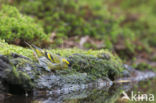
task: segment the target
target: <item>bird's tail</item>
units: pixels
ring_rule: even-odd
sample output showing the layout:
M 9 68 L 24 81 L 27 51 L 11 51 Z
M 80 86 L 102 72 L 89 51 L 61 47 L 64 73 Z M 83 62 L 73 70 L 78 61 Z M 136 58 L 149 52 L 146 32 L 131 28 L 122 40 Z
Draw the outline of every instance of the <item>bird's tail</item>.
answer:
M 28 44 L 30 43 L 25 42 L 34 52 L 34 53 L 37 58 L 43 56 L 44 55 L 44 51 L 40 48 L 34 45 Z

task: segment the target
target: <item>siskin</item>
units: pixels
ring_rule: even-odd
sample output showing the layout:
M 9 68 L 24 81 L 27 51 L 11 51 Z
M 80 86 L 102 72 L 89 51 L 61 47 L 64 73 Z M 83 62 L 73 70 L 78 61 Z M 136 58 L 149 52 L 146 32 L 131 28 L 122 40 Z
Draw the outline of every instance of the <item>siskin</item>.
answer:
M 31 45 L 27 43 L 26 44 L 30 46 L 30 47 L 34 52 L 35 55 L 39 62 L 41 66 L 45 68 L 45 69 L 49 71 L 50 70 L 55 70 L 67 68 L 70 66 L 70 62 L 65 58 L 55 54 L 53 54 L 41 49 L 41 48 L 34 46 L 36 45 Z

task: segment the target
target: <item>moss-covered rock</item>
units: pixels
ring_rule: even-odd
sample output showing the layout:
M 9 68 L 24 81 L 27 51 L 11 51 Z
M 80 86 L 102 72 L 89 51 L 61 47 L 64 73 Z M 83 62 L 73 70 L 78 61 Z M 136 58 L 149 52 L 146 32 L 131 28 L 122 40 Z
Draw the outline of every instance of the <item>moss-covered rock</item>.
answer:
M 35 73 L 33 69 L 34 68 L 36 67 L 31 67 L 33 66 L 29 64 L 28 61 L 24 60 L 22 59 L 24 58 L 17 58 L 11 59 L 10 57 L 2 55 L 0 55 L 0 64 L 1 64 L 0 68 L 1 72 L 0 79 L 3 85 L 4 87 L 5 85 L 5 90 L 12 93 L 14 91 L 13 88 L 18 88 L 21 90 L 16 90 L 22 93 L 26 91 L 31 91 L 34 85 L 33 80 L 35 75 L 33 74 Z M 23 66 L 21 63 L 24 61 Z M 17 60 L 18 59 L 20 60 Z M 32 69 L 29 69 L 30 68 Z
M 123 70 L 122 64 L 118 58 L 110 57 L 110 59 L 104 58 L 104 59 L 96 57 L 97 56 L 90 55 L 78 54 L 74 54 L 69 57 L 69 61 L 71 62 L 72 66 L 72 68 L 76 70 L 77 72 L 86 73 L 90 75 L 92 75 L 92 80 L 93 78 L 95 79 L 105 77 L 107 77 L 113 80 L 114 78 L 118 76 L 118 78 Z M 105 53 L 105 55 L 108 55 L 109 57 L 109 53 Z M 104 54 L 104 52 L 102 53 Z
M 82 84 L 85 84 L 93 82 L 96 83 L 99 79 L 108 81 L 109 82 L 115 78 L 121 76 L 123 69 L 122 63 L 120 59 L 117 57 L 112 55 L 109 51 L 103 50 L 95 51 L 93 50 L 87 51 L 76 49 L 49 50 L 49 52 L 57 53 L 65 57 L 71 62 L 71 66 L 67 69 L 51 71 L 47 71 L 45 66 L 43 66 L 36 61 L 34 56 L 32 50 L 12 45 L 10 45 L 1 40 L 0 45 L 2 47 L 4 47 L 0 49 L 0 54 L 2 54 L 0 61 L 2 61 L 1 65 L 3 66 L 2 72 L 4 71 L 7 73 L 1 73 L 4 75 L 0 75 L 4 85 L 11 87 L 19 87 L 24 89 L 22 90 L 30 91 L 33 89 L 31 88 L 41 89 L 64 88 L 68 88 L 74 85 L 78 86 Z M 75 86 L 72 88 L 74 89 L 76 87 Z M 74 54 L 77 53 L 79 54 Z M 8 62 L 5 61 L 7 60 Z

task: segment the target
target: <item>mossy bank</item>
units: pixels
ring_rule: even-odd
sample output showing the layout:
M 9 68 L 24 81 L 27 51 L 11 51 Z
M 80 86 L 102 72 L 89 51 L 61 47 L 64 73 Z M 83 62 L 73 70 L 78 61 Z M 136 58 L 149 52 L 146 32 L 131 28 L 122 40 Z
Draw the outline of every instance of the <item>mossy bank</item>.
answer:
M 23 89 L 23 90 L 32 91 L 32 88 L 49 89 L 61 87 L 68 84 L 68 85 L 77 84 L 77 85 L 82 84 L 86 84 L 91 82 L 95 82 L 100 79 L 109 81 L 113 80 L 117 77 L 121 76 L 124 70 L 122 62 L 117 56 L 113 56 L 109 51 L 105 50 L 90 50 L 86 51 L 78 49 L 66 49 L 48 50 L 46 51 L 51 52 L 60 55 L 66 58 L 71 62 L 71 66 L 67 69 L 62 68 L 62 70 L 48 71 L 44 67 L 39 64 L 37 60 L 36 60 L 32 50 L 28 48 L 24 48 L 6 43 L 4 42 L 6 41 L 1 40 L 0 43 L 0 62 L 2 66 L 0 69 L 2 70 L 2 74 L 0 78 L 3 82 L 2 83 L 3 85 L 7 85 L 9 87 L 19 87 Z M 46 82 L 50 80 L 52 82 Z

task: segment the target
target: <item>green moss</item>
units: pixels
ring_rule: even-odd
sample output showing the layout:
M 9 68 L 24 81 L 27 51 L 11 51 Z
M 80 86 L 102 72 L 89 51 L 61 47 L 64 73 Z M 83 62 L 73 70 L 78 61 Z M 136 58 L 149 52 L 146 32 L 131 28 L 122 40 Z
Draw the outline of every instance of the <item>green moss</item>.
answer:
M 31 42 L 32 42 L 39 45 L 41 44 L 41 41 L 46 41 L 48 40 L 48 36 L 44 33 L 43 29 L 38 25 L 37 25 L 33 19 L 27 16 L 20 14 L 20 13 L 16 8 L 11 6 L 3 5 L 1 9 L 0 10 L 0 38 L 2 39 L 6 39 L 4 40 L 10 43 L 23 44 L 24 44 L 24 41 Z
M 102 49 L 100 50 L 90 50 L 92 49 L 88 50 L 84 50 L 76 48 L 72 48 L 74 49 L 55 49 L 47 50 L 48 52 L 52 52 L 52 53 L 61 55 L 62 56 L 70 56 L 72 54 L 77 53 L 81 53 L 87 55 L 89 55 L 98 56 L 98 54 L 103 53 L 105 53 L 109 55 L 115 60 L 117 58 L 115 57 L 107 50 Z M 16 53 L 20 55 L 26 56 L 27 57 L 31 57 L 29 58 L 33 57 L 33 52 L 32 50 L 28 48 L 24 48 L 19 46 L 11 45 L 7 43 L 3 40 L 0 40 L 0 54 L 7 55 L 11 53 Z
M 121 27 L 120 24 L 123 20 L 123 17 L 118 17 L 116 20 L 115 15 L 114 15 L 107 9 L 107 5 L 103 5 L 103 1 L 101 0 L 95 2 L 94 4 L 92 0 L 91 3 L 87 5 L 85 2 L 86 0 L 82 1 L 64 0 L 48 0 L 50 1 L 44 0 L 34 0 L 30 2 L 24 0 L 20 1 L 16 1 L 12 2 L 12 4 L 18 7 L 22 13 L 30 15 L 36 18 L 36 22 L 37 20 L 43 26 L 46 33 L 50 33 L 55 32 L 56 34 L 55 45 L 62 44 L 63 42 L 61 41 L 64 41 L 59 39 L 61 38 L 65 38 L 75 36 L 81 36 L 88 35 L 97 39 L 104 40 L 104 48 L 113 48 L 113 44 L 119 41 L 118 40 L 117 38 L 121 35 L 125 38 L 127 38 L 132 39 L 132 36 L 133 32 L 129 30 L 128 32 L 125 32 L 124 28 Z M 85 3 L 81 3 L 81 2 L 83 2 Z M 95 47 L 95 45 L 92 46 Z M 128 29 L 127 27 L 126 30 Z
M 55 49 L 47 50 L 48 52 L 52 52 L 52 53 L 67 57 L 68 56 L 70 56 L 72 54 L 79 53 L 90 56 L 90 55 L 101 58 L 105 58 L 105 57 L 101 57 L 104 56 L 103 54 L 106 54 L 107 57 L 106 58 L 109 58 L 110 56 L 111 60 L 118 60 L 120 59 L 116 56 L 113 56 L 112 53 L 108 52 L 110 51 L 106 49 L 96 50 L 84 50 L 76 48 L 72 48 L 74 49 Z M 0 54 L 7 55 L 12 53 L 16 53 L 20 55 L 27 56 L 25 57 L 30 57 L 30 59 L 33 55 L 33 51 L 32 50 L 28 48 L 24 48 L 19 46 L 11 45 L 7 43 L 3 40 L 0 40 Z
M 3 40 L 0 40 L 0 54 L 7 55 L 11 54 L 12 53 L 17 53 L 17 54 L 29 57 L 33 57 L 33 53 L 32 50 L 28 49 L 13 45 L 10 45 Z
M 19 73 L 17 71 L 15 66 L 14 65 L 12 71 L 14 76 L 17 78 L 19 78 Z

